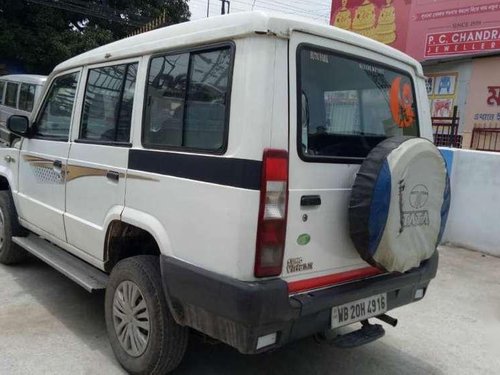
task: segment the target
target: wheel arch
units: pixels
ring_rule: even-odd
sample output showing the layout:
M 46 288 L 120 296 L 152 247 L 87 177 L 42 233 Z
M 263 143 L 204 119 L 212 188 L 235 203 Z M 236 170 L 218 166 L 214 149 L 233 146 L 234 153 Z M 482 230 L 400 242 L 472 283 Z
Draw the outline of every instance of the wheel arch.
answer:
M 142 255 L 151 255 L 170 254 L 170 248 L 168 239 L 165 231 L 157 219 L 151 216 L 136 210 L 131 210 L 129 208 L 127 213 L 124 212 L 120 218 L 114 218 L 108 222 L 104 243 L 104 269 L 109 272 L 120 260 L 133 256 Z
M 171 244 L 170 238 L 166 229 L 158 219 L 150 214 L 133 208 L 125 207 L 121 216 L 121 220 L 124 222 L 142 229 L 152 235 L 158 245 L 161 254 L 169 256 L 173 256 L 173 250 Z
M 9 181 L 5 176 L 1 175 L 0 176 L 0 191 L 10 190 L 10 183 Z
M 7 190 L 16 190 L 16 187 L 14 183 L 14 175 L 12 170 L 2 165 L 0 165 L 0 191 Z

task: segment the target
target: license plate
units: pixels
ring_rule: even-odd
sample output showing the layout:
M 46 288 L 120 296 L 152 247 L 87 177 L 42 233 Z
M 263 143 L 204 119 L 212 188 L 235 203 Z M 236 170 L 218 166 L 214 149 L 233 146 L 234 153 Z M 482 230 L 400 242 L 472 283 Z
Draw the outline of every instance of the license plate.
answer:
M 387 295 L 384 293 L 355 301 L 342 305 L 333 307 L 331 317 L 331 328 L 336 328 L 375 316 L 379 315 L 387 311 Z

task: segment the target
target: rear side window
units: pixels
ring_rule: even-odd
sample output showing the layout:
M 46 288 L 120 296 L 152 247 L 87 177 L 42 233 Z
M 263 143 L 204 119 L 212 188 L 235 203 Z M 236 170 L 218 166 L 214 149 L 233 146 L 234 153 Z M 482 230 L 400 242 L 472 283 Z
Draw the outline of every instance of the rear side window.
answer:
M 298 52 L 298 145 L 299 153 L 305 160 L 331 157 L 350 158 L 364 158 L 374 146 L 386 138 L 399 135 L 418 135 L 418 120 L 412 79 L 408 74 L 373 62 L 307 46 L 300 46 Z
M 0 104 L 3 104 L 3 97 L 5 85 L 5 81 L 0 81 Z
M 10 107 L 17 108 L 17 94 L 19 85 L 17 83 L 7 82 L 6 88 L 5 99 L 5 105 Z
M 35 137 L 40 138 L 62 141 L 67 141 L 70 127 L 79 73 L 76 72 L 55 78 L 51 85 L 47 95 L 42 109 L 36 123 L 36 130 Z
M 97 68 L 89 70 L 84 102 L 81 128 L 80 133 L 80 139 L 101 142 L 128 143 L 130 140 L 130 132 L 132 111 L 134 94 L 137 72 L 137 63 Z
M 36 88 L 36 85 L 32 84 L 28 84 L 22 83 L 24 84 L 21 84 L 19 100 L 19 109 L 22 110 L 30 112 L 33 110 L 34 101 Z
M 203 51 L 198 51 L 167 55 L 153 58 L 150 63 L 144 124 L 143 125 L 143 142 L 145 146 L 156 148 L 177 148 L 218 152 L 224 151 L 226 141 L 229 103 L 230 80 L 233 52 L 230 46 Z

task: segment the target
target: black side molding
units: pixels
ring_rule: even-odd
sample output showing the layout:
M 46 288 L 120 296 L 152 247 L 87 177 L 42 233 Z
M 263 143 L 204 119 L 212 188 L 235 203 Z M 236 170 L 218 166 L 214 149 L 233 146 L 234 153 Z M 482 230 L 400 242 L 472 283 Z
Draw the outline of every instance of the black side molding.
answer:
M 262 162 L 257 160 L 243 159 L 228 157 L 200 155 L 198 154 L 185 154 L 162 151 L 135 149 L 130 149 L 129 156 L 128 168 L 134 170 L 148 172 L 217 184 L 222 185 L 253 190 L 260 190 L 261 168 Z

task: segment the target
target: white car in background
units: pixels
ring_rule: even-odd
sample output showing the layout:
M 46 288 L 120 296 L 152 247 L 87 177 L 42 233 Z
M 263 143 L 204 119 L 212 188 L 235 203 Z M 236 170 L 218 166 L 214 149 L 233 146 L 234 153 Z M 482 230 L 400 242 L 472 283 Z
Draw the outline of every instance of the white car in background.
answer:
M 21 115 L 30 117 L 32 111 L 36 102 L 40 97 L 47 77 L 42 75 L 19 74 L 8 75 L 0 76 L 0 141 L 4 143 L 10 144 L 12 140 L 12 135 L 6 128 L 6 120 L 12 115 Z

